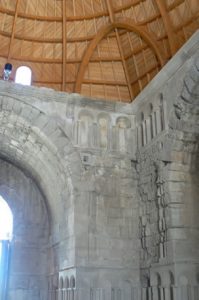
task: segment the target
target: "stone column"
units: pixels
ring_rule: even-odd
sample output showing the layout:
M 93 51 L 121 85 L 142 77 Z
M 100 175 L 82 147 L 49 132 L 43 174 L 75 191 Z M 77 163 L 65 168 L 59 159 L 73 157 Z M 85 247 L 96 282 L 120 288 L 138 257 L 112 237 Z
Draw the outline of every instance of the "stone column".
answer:
M 147 143 L 151 141 L 152 138 L 150 124 L 150 118 L 147 118 L 145 122 L 146 129 Z
M 158 135 L 161 131 L 161 118 L 160 111 L 158 108 L 156 111 L 156 119 L 157 133 Z
M 156 110 L 154 113 L 153 111 L 152 118 L 153 124 L 152 122 L 153 130 L 153 136 L 155 137 L 157 134 L 157 121 Z

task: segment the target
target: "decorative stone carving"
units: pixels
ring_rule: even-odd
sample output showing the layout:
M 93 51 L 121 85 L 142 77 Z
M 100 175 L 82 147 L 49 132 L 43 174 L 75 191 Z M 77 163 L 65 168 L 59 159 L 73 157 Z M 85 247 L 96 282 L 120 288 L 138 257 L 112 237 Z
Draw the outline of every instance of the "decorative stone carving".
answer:
M 152 263 L 158 262 L 162 258 L 166 257 L 167 226 L 166 221 L 166 211 L 167 203 L 165 193 L 164 168 L 164 163 L 160 161 L 157 165 L 150 159 L 145 158 L 145 162 L 142 162 L 142 166 L 140 166 L 140 172 L 139 191 L 141 198 L 140 208 L 139 225 L 139 234 L 141 246 L 141 260 L 144 266 L 148 266 Z
M 166 233 L 166 229 L 167 231 L 166 224 L 166 214 L 165 209 L 166 205 L 165 202 L 164 183 L 163 179 L 162 179 L 160 174 L 157 174 L 156 186 L 157 190 L 157 195 L 156 200 L 158 212 L 158 224 L 159 240 L 158 244 L 159 248 L 159 258 L 163 258 L 166 257 L 166 238 L 167 240 Z
M 180 94 L 177 100 L 174 104 L 176 117 L 180 120 L 185 120 L 185 121 L 189 120 L 193 122 L 198 120 L 199 108 L 199 87 L 198 89 L 199 83 L 199 61 L 198 57 L 195 61 L 195 65 L 189 70 L 185 77 L 183 82 L 183 86 Z M 191 114 L 192 116 L 192 120 L 190 120 L 190 119 Z

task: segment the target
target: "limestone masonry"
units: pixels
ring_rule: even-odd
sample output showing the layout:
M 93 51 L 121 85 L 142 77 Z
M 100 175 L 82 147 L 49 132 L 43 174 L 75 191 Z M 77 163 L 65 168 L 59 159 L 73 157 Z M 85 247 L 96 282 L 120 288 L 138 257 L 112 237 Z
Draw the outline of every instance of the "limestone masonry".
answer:
M 12 242 L 8 295 L 8 300 L 184 300 L 199 300 L 199 32 L 197 32 L 151 82 L 132 104 L 126 104 L 87 99 L 75 94 L 67 94 L 44 88 L 28 87 L 0 81 L 0 193 L 8 203 L 14 215 L 14 236 Z

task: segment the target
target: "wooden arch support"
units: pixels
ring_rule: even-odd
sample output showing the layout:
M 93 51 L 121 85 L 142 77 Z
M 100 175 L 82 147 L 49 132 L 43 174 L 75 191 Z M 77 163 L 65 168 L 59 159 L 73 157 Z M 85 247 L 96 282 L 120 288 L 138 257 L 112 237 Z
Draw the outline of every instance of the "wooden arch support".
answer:
M 100 41 L 113 30 L 118 28 L 119 29 L 125 29 L 128 31 L 132 31 L 136 33 L 141 36 L 146 43 L 153 49 L 158 59 L 161 66 L 163 66 L 166 60 L 165 59 L 163 54 L 158 47 L 158 46 L 154 38 L 148 33 L 140 26 L 136 25 L 132 22 L 120 19 L 120 20 L 107 25 L 100 30 L 95 37 L 90 43 L 84 55 L 80 66 L 79 69 L 76 81 L 75 90 L 75 92 L 80 93 L 81 90 L 81 86 L 86 68 L 95 49 Z
M 178 38 L 175 33 L 173 29 L 172 23 L 170 18 L 169 13 L 166 6 L 165 0 L 156 0 L 156 3 L 162 17 L 163 22 L 165 27 L 166 32 L 168 36 L 169 44 L 172 56 L 173 55 L 177 52 L 178 48 Z

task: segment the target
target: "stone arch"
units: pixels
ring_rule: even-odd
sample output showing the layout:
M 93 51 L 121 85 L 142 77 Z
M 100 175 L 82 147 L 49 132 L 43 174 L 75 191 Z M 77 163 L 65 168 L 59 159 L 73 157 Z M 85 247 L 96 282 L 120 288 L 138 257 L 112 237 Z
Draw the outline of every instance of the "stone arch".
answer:
M 70 288 L 74 289 L 76 285 L 75 277 L 72 275 L 70 278 L 70 282 L 69 285 L 70 283 Z
M 126 117 L 125 116 L 122 116 L 118 117 L 116 121 L 116 125 L 120 128 L 131 128 L 131 124 L 130 120 Z
M 157 272 L 155 272 L 151 274 L 151 284 L 153 291 L 153 293 L 157 300 L 163 300 L 161 299 L 162 285 L 162 280 L 161 275 Z
M 157 272 L 153 272 L 151 275 L 151 285 L 154 286 L 161 286 L 162 282 L 160 274 Z
M 143 275 L 142 273 L 141 280 L 142 290 L 142 294 L 144 299 L 149 300 L 150 298 L 150 291 L 151 287 L 150 278 L 149 274 L 145 273 Z
M 97 117 L 97 122 L 98 122 L 102 119 L 104 119 L 108 121 L 110 124 L 111 120 L 110 115 L 108 113 L 102 112 L 98 114 Z
M 150 278 L 148 274 L 143 274 L 145 275 L 142 275 L 141 279 L 142 287 L 146 288 L 150 287 L 151 283 L 150 285 Z
M 162 270 L 161 275 L 161 279 L 159 276 L 158 282 L 159 280 L 158 287 L 159 291 L 160 299 L 161 300 L 165 299 L 174 300 L 175 290 L 175 282 L 173 272 L 170 270 Z
M 172 271 L 169 271 L 170 283 L 170 289 L 169 293 L 170 291 L 170 296 L 171 300 L 174 300 L 175 288 L 175 279 L 174 275 Z
M 23 97 L 19 98 L 0 94 L 0 137 L 1 141 L 0 146 L 0 158 L 7 161 L 21 170 L 35 181 L 36 184 L 44 196 L 47 209 L 50 221 L 50 246 L 56 243 L 60 247 L 59 241 L 67 234 L 67 225 L 60 224 L 66 220 L 64 214 L 66 203 L 72 206 L 75 195 L 78 193 L 79 183 L 82 174 L 84 170 L 79 156 L 77 152 L 74 148 L 63 127 L 58 120 L 45 114 L 44 112 L 27 102 Z M 56 262 L 57 265 L 50 266 L 52 275 L 53 273 L 55 276 L 61 262 Z M 65 228 L 65 230 L 59 232 L 60 228 Z M 52 293 L 56 293 L 55 289 Z
M 88 110 L 87 109 L 83 109 L 79 111 L 78 115 L 78 119 L 80 120 L 85 117 L 90 119 L 93 120 L 94 118 L 93 114 Z
M 169 270 L 167 271 L 166 269 L 162 274 L 162 285 L 167 287 L 171 287 L 170 286 L 175 284 L 175 280 L 173 272 Z
M 69 188 L 71 195 L 76 187 L 76 184 L 83 171 L 83 167 L 80 158 L 66 134 L 64 130 L 58 122 L 52 118 L 50 118 L 38 109 L 26 103 L 20 101 L 20 99 L 9 97 L 0 97 L 1 110 L 0 112 L 1 120 L 0 118 L 1 130 L 0 135 L 2 139 L 0 146 L 0 156 L 6 159 L 29 173 L 31 173 L 38 185 L 44 193 L 50 204 L 51 208 L 54 207 L 55 194 L 60 196 L 60 192 L 64 186 Z M 54 183 L 56 180 L 58 184 L 51 189 L 52 197 L 47 190 L 49 187 L 48 181 Z M 64 176 L 57 178 L 61 172 L 67 179 L 67 183 Z M 16 133 L 20 131 L 20 138 Z M 50 170 L 49 165 L 53 168 Z M 56 135 L 52 134 L 56 131 Z M 50 212 L 54 211 L 52 208 Z

